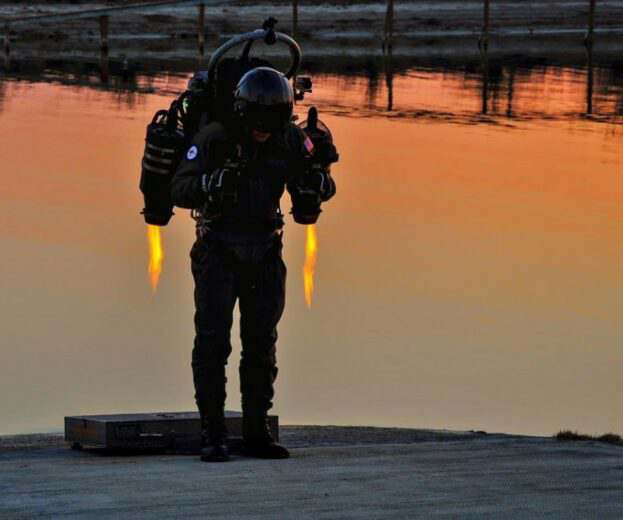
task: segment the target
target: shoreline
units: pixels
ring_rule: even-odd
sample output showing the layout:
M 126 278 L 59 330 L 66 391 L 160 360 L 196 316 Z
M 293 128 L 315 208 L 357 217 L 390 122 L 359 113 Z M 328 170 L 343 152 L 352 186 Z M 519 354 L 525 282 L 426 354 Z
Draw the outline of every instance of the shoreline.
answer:
M 426 442 L 459 441 L 482 439 L 522 439 L 538 441 L 556 440 L 560 442 L 585 442 L 621 446 L 620 436 L 610 433 L 600 436 L 584 435 L 567 429 L 551 436 L 500 432 L 487 432 L 483 430 L 448 430 L 396 427 L 358 426 L 316 425 L 280 425 L 280 438 L 283 442 L 296 447 L 335 446 L 366 444 L 404 444 Z M 0 434 L 0 454 L 4 451 L 12 451 L 69 447 L 69 442 L 65 441 L 63 430 L 53 432 L 10 434 Z M 611 442 L 605 439 L 609 437 L 617 438 Z
M 569 54 L 576 63 L 586 59 L 585 38 L 588 28 L 588 3 L 575 0 L 563 0 L 552 5 L 526 5 L 519 0 L 492 4 L 489 40 L 489 57 L 495 58 L 519 54 L 533 58 L 552 57 L 565 59 Z M 482 0 L 432 0 L 421 2 L 402 2 L 395 5 L 392 59 L 442 59 L 453 61 L 481 59 L 478 43 L 482 28 Z M 357 2 L 335 1 L 299 7 L 297 36 L 306 57 L 319 61 L 327 58 L 339 60 L 364 60 L 371 56 L 382 56 L 386 3 L 382 1 Z M 144 61 L 181 60 L 196 65 L 198 56 L 197 45 L 196 7 L 169 7 L 150 12 L 130 12 L 125 16 L 111 15 L 109 26 L 109 57 L 139 63 Z M 36 22 L 8 27 L 12 59 L 64 59 L 78 61 L 99 57 L 99 32 L 97 19 L 70 19 L 56 23 Z M 257 28 L 269 14 L 279 19 L 277 29 L 290 34 L 292 27 L 292 10 L 290 2 L 265 2 L 261 4 L 241 0 L 221 7 L 206 7 L 205 32 L 206 61 L 210 52 L 233 35 Z M 593 54 L 619 62 L 623 44 L 623 0 L 600 1 L 595 17 Z M 19 15 L 37 15 L 77 11 L 86 3 L 62 1 L 35 4 L 30 6 L 15 2 L 0 4 L 0 20 L 3 25 Z M 120 2 L 88 3 L 93 8 L 115 5 Z
M 404 444 L 433 441 L 438 442 L 464 440 L 473 440 L 484 436 L 500 438 L 523 438 L 546 439 L 550 437 L 507 434 L 501 433 L 489 433 L 482 431 L 440 430 L 391 427 L 316 425 L 280 425 L 280 440 L 289 446 L 299 447 L 332 446 L 363 444 Z M 64 431 L 57 432 L 5 435 L 0 435 L 0 454 L 4 451 L 37 450 L 41 449 L 69 447 L 69 443 L 64 440 Z

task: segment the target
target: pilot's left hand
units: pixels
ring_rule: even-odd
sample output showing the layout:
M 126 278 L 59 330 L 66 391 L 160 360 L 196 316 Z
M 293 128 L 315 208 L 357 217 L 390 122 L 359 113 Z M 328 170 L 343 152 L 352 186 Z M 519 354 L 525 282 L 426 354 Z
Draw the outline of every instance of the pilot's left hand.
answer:
M 302 175 L 295 180 L 290 190 L 291 192 L 295 192 L 299 195 L 312 198 L 317 197 L 320 202 L 325 202 L 332 198 L 336 192 L 336 186 L 334 181 L 330 174 L 329 170 L 318 165 L 314 165 Z

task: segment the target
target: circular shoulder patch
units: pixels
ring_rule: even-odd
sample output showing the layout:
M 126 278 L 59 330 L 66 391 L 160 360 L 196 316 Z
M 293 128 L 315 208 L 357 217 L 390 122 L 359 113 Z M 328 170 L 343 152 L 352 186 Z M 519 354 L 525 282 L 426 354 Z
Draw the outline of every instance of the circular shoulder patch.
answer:
M 198 151 L 197 146 L 193 145 L 188 151 L 186 155 L 187 160 L 193 160 L 197 157 L 198 153 Z

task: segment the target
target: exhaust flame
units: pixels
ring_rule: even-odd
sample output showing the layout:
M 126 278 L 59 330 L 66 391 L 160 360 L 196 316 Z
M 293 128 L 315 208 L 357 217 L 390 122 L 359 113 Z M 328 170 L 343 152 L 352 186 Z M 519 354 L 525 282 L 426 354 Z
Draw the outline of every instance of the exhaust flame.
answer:
M 149 248 L 149 260 L 148 271 L 150 278 L 151 285 L 153 293 L 156 292 L 160 276 L 162 270 L 163 254 L 160 227 L 152 225 L 147 225 L 147 232 Z
M 308 308 L 311 308 L 314 285 L 314 278 L 317 255 L 318 245 L 316 230 L 315 224 L 306 225 L 306 246 L 305 250 L 306 254 L 304 268 L 303 267 L 304 289 L 306 303 Z

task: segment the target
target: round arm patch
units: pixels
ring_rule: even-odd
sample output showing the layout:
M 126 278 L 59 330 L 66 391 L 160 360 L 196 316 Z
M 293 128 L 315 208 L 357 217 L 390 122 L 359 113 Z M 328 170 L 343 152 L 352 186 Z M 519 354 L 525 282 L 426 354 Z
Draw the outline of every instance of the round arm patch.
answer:
M 198 150 L 196 145 L 192 145 L 187 152 L 186 157 L 186 159 L 190 161 L 194 160 L 197 156 L 198 154 Z

